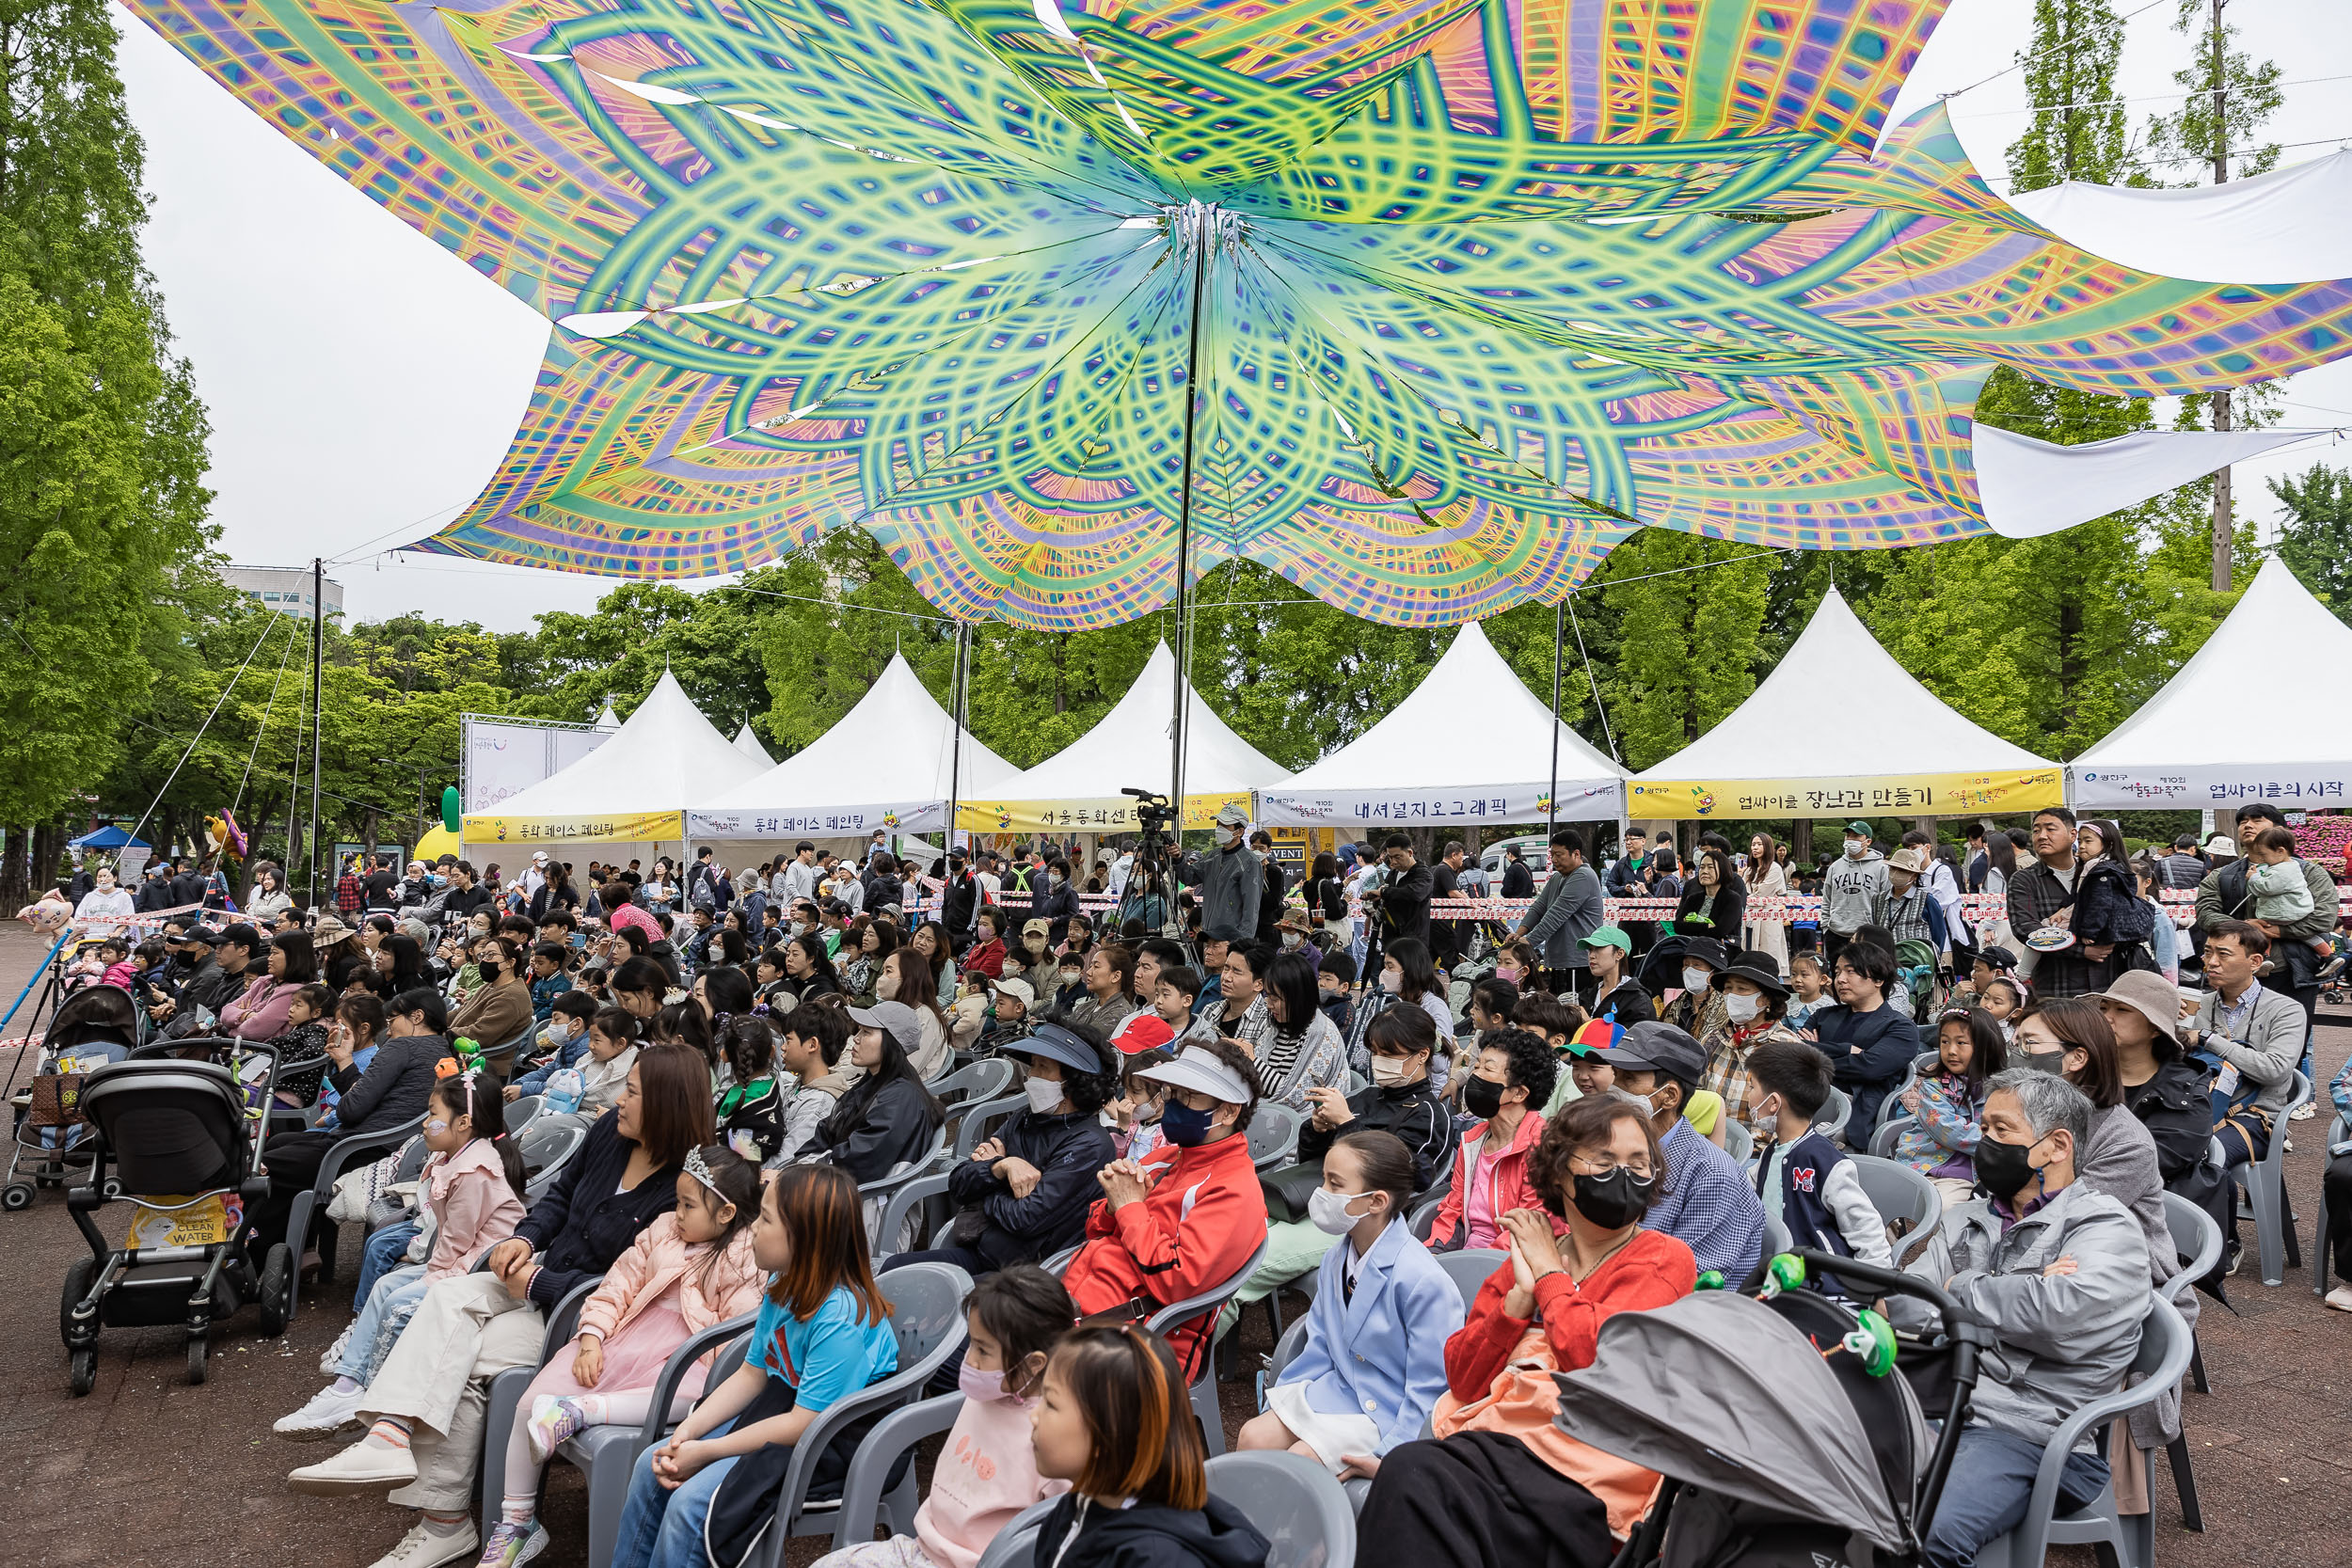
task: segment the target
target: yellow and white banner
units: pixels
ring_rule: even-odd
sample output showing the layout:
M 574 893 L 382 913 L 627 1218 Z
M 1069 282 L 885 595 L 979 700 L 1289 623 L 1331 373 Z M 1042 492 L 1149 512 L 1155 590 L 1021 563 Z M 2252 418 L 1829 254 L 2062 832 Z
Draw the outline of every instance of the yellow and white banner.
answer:
M 511 816 L 492 813 L 465 816 L 461 836 L 465 844 L 611 842 L 648 843 L 683 840 L 683 811 L 633 814 L 585 814 L 563 816 Z
M 1125 796 L 1104 799 L 1015 801 L 960 801 L 956 824 L 963 831 L 993 833 L 1046 831 L 1100 833 L 1138 832 L 1135 799 Z M 1189 794 L 1185 797 L 1182 826 L 1186 830 L 1209 828 L 1224 806 L 1236 803 L 1247 814 L 1252 806 L 1248 790 L 1225 793 Z
M 1781 817 L 1824 817 L 1885 814 L 1934 816 L 1984 812 L 2017 813 L 2064 803 L 2063 769 L 2055 767 L 2028 770 L 1827 779 L 1630 780 L 1626 788 L 1630 817 L 1674 819 Z

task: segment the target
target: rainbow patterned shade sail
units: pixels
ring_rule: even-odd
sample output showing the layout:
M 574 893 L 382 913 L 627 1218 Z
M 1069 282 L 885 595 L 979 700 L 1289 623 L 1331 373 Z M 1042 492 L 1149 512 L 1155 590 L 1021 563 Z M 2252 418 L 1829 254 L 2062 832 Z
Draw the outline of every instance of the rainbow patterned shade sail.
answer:
M 532 0 L 434 8 L 356 0 L 133 0 L 134 8 L 229 88 L 368 194 L 557 322 L 521 431 L 481 497 L 421 549 L 583 572 L 680 578 L 747 569 L 852 524 L 872 531 L 931 601 L 953 614 L 1062 630 L 1122 621 L 1164 604 L 1176 586 L 1188 364 L 1198 363 L 1190 569 L 1247 556 L 1343 610 L 1387 624 L 1449 625 L 1563 594 L 1640 525 L 1807 549 L 1884 547 L 1985 532 L 1972 445 L 1972 404 L 1994 363 L 2085 390 L 2151 396 L 2248 384 L 2343 355 L 2352 302 L 2344 283 L 2224 287 L 2141 273 L 2080 251 L 2008 206 L 1973 171 L 1939 107 L 1882 136 L 1884 114 L 1943 8 L 1938 0 L 1338 0 L 1314 5 L 1026 0 Z

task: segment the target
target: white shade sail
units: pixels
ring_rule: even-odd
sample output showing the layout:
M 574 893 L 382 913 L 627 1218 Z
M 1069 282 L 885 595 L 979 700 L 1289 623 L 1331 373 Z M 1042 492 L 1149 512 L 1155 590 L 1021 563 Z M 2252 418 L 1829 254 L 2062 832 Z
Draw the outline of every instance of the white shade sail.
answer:
M 1629 781 L 1629 812 L 1633 817 L 1804 817 L 1895 813 L 1919 816 L 2031 810 L 2064 799 L 2060 766 L 1997 736 L 1947 705 L 1903 670 L 1874 639 L 1834 588 L 1771 675 L 1740 706 L 1687 748 Z
M 2310 594 L 2284 562 L 2275 558 L 2265 562 L 2230 615 L 2164 688 L 2128 720 L 2085 751 L 2070 767 L 2072 800 L 2085 809 L 2231 809 L 2260 799 L 2288 809 L 2342 808 L 2352 786 L 2352 708 L 2328 678 L 2314 683 L 2279 678 L 2282 656 L 2300 669 L 2333 673 L 2352 662 L 2352 630 Z
M 628 720 L 593 753 L 499 802 L 496 811 L 466 816 L 462 835 L 468 845 L 515 843 L 534 847 L 554 843 L 662 843 L 682 838 L 684 810 L 691 800 L 755 776 L 761 766 L 739 751 L 703 715 L 666 669 L 653 689 Z
M 2219 432 L 2139 432 L 2097 442 L 2064 445 L 2047 443 L 1979 422 L 1973 427 L 1972 449 L 1979 498 L 1990 528 L 2007 538 L 2032 538 L 2053 533 L 2138 503 L 2227 466 L 2331 433 L 2277 429 Z
M 895 832 L 941 828 L 955 772 L 951 748 L 958 727 L 900 655 L 896 654 L 860 702 L 810 745 L 751 779 L 720 790 L 705 791 L 690 815 L 691 836 L 698 842 L 762 842 L 803 837 L 866 836 L 877 828 Z M 955 789 L 962 795 L 999 789 L 1017 770 L 965 732 Z
M 1166 794 L 1172 788 L 1170 737 L 1176 677 L 1173 655 L 1162 641 L 1130 689 L 1091 730 L 1064 750 L 1002 784 L 996 793 L 976 792 L 973 805 L 960 812 L 959 825 L 969 830 L 995 832 L 1057 829 L 1092 832 L 1134 831 L 1134 800 L 1120 793 L 1131 786 Z M 1291 774 L 1248 744 L 1188 688 L 1184 776 L 1184 825 L 1204 827 L 1223 804 L 1233 800 L 1247 806 L 1253 791 L 1283 784 Z
M 2008 197 L 2010 205 L 2058 237 L 2097 256 L 2140 271 L 2211 283 L 2280 285 L 2328 281 L 2352 277 L 2352 150 L 2340 152 L 2249 179 L 2176 189 L 2144 189 L 2070 182 Z
M 1265 825 L 1371 827 L 1530 822 L 1550 816 L 1554 732 L 1557 736 L 1558 819 L 1616 818 L 1622 811 L 1624 771 L 1550 713 L 1498 654 L 1476 622 L 1462 626 L 1442 657 L 1404 702 L 1362 735 L 1279 786 L 1259 791 L 1257 816 Z

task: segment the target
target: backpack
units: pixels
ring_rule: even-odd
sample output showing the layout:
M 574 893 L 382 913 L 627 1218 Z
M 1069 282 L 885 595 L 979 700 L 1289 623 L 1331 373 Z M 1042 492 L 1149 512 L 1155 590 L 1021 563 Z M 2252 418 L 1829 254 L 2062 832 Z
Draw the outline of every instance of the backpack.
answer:
M 1905 988 L 1915 1022 L 1924 1022 L 1934 1003 L 1937 987 L 1937 968 L 1936 950 L 1928 942 L 1914 938 L 1898 942 L 1895 956 L 1898 969 L 1898 982 Z M 1929 909 L 1935 908 L 1931 900 Z

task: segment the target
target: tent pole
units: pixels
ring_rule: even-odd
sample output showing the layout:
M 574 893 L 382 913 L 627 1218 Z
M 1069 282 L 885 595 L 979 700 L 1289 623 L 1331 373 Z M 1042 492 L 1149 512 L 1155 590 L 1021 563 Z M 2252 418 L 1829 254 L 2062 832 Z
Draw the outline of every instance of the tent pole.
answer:
M 1174 811 L 1174 850 L 1181 852 L 1184 820 L 1184 769 L 1190 648 L 1189 558 L 1194 493 L 1194 462 L 1199 390 L 1200 339 L 1214 225 L 1208 207 L 1189 202 L 1183 216 L 1192 230 L 1194 274 L 1188 339 L 1182 451 L 1183 468 L 1176 559 L 1174 672 L 1171 731 L 1171 785 L 1169 799 Z
M 1560 710 L 1562 692 L 1565 601 L 1565 597 L 1555 606 L 1554 674 L 1550 710 L 1552 721 L 1550 738 L 1550 784 L 1547 798 L 1547 842 L 1557 830 L 1557 813 Z
M 321 795 L 321 741 L 323 730 L 323 689 L 320 683 L 323 658 L 323 560 L 313 558 L 312 695 L 311 777 L 308 873 L 306 880 L 307 903 L 314 910 L 317 904 L 318 832 Z
M 951 762 L 946 815 L 943 842 L 948 857 L 952 861 L 960 797 L 960 768 L 963 728 L 968 711 L 968 690 L 971 627 L 960 618 L 956 624 L 956 637 L 949 702 Z

